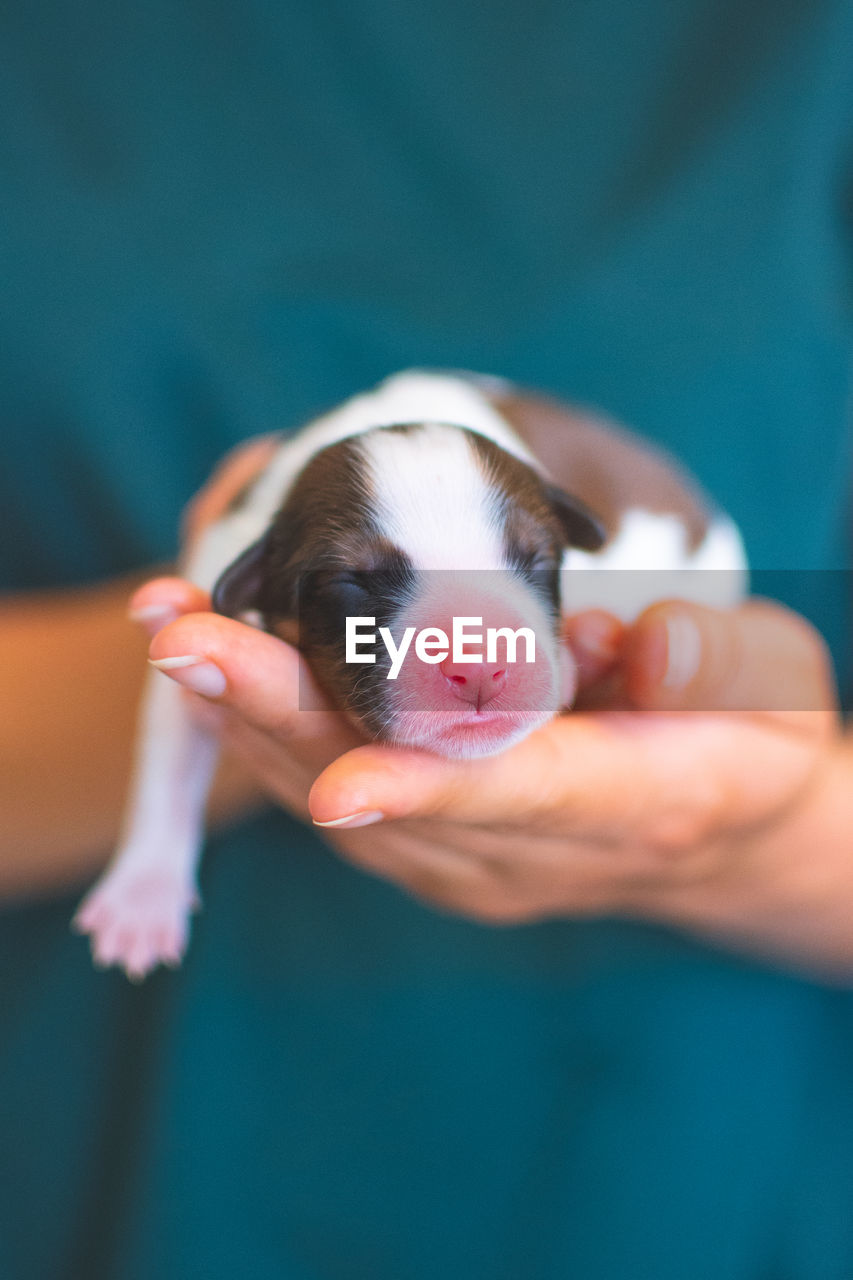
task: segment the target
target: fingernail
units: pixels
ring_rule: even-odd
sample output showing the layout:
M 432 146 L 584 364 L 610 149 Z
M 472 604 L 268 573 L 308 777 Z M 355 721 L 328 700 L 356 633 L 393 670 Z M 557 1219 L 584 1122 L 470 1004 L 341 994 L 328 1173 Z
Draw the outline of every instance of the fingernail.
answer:
M 357 811 L 357 812 L 337 819 L 321 822 L 314 819 L 314 825 L 325 828 L 354 828 L 366 826 L 382 821 L 385 815 L 380 811 Z
M 208 697 L 217 697 L 222 695 L 226 688 L 226 679 L 224 673 L 216 666 L 197 655 L 182 655 L 158 660 L 149 659 L 150 664 L 167 675 L 186 688 Z
M 665 621 L 667 644 L 667 662 L 661 685 L 666 688 L 676 690 L 685 688 L 693 679 L 699 670 L 702 651 L 702 642 L 699 628 L 690 616 L 684 612 L 668 615 Z
M 166 604 L 153 604 L 128 611 L 128 621 L 141 625 L 148 634 L 153 637 L 162 628 L 178 618 L 179 612 L 174 606 Z

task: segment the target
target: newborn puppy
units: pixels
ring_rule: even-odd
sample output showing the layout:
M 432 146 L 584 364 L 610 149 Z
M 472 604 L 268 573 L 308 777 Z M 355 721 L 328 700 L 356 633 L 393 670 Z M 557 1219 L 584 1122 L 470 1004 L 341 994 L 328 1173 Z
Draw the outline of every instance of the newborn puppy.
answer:
M 519 391 L 496 378 L 414 371 L 397 375 L 285 439 L 266 468 L 188 554 L 183 574 L 212 593 L 214 609 L 261 626 L 298 645 L 325 694 L 369 737 L 462 759 L 501 752 L 571 704 L 577 683 L 574 662 L 559 638 L 562 615 L 599 606 L 628 621 L 656 599 L 677 595 L 722 608 L 734 604 L 745 591 L 745 558 L 734 523 L 711 507 L 670 461 L 621 431 Z M 141 977 L 159 963 L 177 964 L 185 950 L 202 835 L 204 806 L 216 762 L 216 742 L 188 716 L 178 685 L 152 672 L 143 705 L 133 786 L 121 848 L 76 915 L 77 927 L 91 935 L 95 961 L 121 964 L 130 977 Z M 521 438 L 554 448 L 572 491 L 557 486 Z

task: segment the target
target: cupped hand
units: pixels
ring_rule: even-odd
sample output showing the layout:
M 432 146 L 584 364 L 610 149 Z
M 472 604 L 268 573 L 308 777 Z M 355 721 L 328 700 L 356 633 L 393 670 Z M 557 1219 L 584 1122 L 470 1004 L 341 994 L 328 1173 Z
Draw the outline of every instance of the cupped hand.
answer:
M 802 618 L 771 602 L 751 601 L 728 613 L 670 600 L 651 607 L 629 628 L 598 612 L 569 619 L 565 639 L 574 651 L 583 678 L 578 706 L 497 757 L 453 762 L 423 752 L 369 743 L 322 698 L 296 652 L 282 641 L 210 612 L 208 597 L 177 578 L 149 582 L 133 599 L 136 611 L 176 619 L 156 632 L 151 659 L 198 653 L 224 673 L 226 690 L 214 699 L 188 695 L 272 797 L 302 819 L 312 818 L 338 853 L 436 907 L 486 922 L 512 924 L 556 917 L 614 914 L 672 923 L 762 953 L 819 965 L 827 895 L 853 893 L 831 850 L 820 843 L 850 775 L 849 752 L 841 735 L 830 663 L 819 635 Z
M 728 614 L 672 601 L 651 608 L 616 640 L 616 656 L 586 689 L 586 699 L 602 701 L 606 686 L 611 709 L 564 714 L 502 756 L 462 763 L 374 744 L 355 749 L 331 764 L 313 785 L 309 803 L 315 822 L 336 821 L 338 838 L 347 815 L 383 814 L 384 840 L 364 832 L 346 851 L 365 865 L 444 906 L 479 919 L 514 922 L 551 916 L 614 912 L 664 917 L 686 898 L 712 884 L 716 893 L 753 874 L 763 835 L 772 834 L 806 804 L 835 755 L 839 738 L 832 680 L 822 641 L 806 622 L 778 606 L 756 601 Z M 569 624 L 581 651 L 585 617 Z
M 313 818 L 335 850 L 367 871 L 384 877 L 432 905 L 480 921 L 510 924 L 562 916 L 617 914 L 675 923 L 774 954 L 797 950 L 788 933 L 788 917 L 806 903 L 815 886 L 812 825 L 820 826 L 819 801 L 838 762 L 841 742 L 830 670 L 821 640 L 803 620 L 778 606 L 754 601 L 727 615 L 676 601 L 658 605 L 618 636 L 614 655 L 604 661 L 599 644 L 584 691 L 587 701 L 610 699 L 607 709 L 568 712 L 498 757 L 453 762 L 426 753 L 367 742 L 321 698 L 295 651 L 276 638 L 203 611 L 207 600 L 173 579 L 162 586 L 192 610 L 158 632 L 151 648 L 152 659 L 199 653 L 224 672 L 225 692 L 213 699 L 189 695 L 216 724 L 226 745 L 240 756 L 269 795 L 302 819 Z M 583 617 L 569 626 L 583 666 Z M 669 652 L 677 642 L 689 647 L 688 655 Z

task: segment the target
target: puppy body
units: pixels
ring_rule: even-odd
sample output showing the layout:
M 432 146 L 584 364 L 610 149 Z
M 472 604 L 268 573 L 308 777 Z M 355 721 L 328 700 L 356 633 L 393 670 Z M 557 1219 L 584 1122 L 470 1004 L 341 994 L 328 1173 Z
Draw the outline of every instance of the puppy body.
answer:
M 572 703 L 576 673 L 559 637 L 560 614 L 600 606 L 628 621 L 656 599 L 675 595 L 724 608 L 735 603 L 745 591 L 745 559 L 737 529 L 665 458 L 621 431 L 490 378 L 413 371 L 395 376 L 284 440 L 263 472 L 185 556 L 184 575 L 213 593 L 215 607 L 234 616 L 251 617 L 285 638 L 296 638 L 324 690 L 367 735 L 464 758 L 500 751 Z M 178 963 L 186 946 L 189 916 L 197 900 L 196 878 L 205 803 L 217 758 L 216 742 L 188 718 L 178 686 L 154 672 L 148 682 L 140 721 L 134 781 L 121 848 L 75 917 L 78 928 L 91 934 L 95 959 L 141 977 L 160 962 Z M 455 656 L 407 663 L 393 682 L 380 658 L 354 671 L 343 662 L 343 617 L 354 614 L 375 618 L 377 626 L 439 629 L 460 613 L 510 630 L 528 627 L 537 637 L 536 661 L 525 667 Z M 542 455 L 552 449 L 567 492 L 555 484 L 522 436 Z

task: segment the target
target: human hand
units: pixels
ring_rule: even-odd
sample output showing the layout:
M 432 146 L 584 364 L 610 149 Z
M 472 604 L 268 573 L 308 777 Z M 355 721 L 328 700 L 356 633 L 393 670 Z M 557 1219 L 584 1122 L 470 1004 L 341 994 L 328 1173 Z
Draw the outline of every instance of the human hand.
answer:
M 227 746 L 240 755 L 268 793 L 300 817 L 313 816 L 340 854 L 437 906 L 483 921 L 514 923 L 556 916 L 616 914 L 667 921 L 770 953 L 811 958 L 822 905 L 816 903 L 811 924 L 793 937 L 790 922 L 813 892 L 807 858 L 834 805 L 839 761 L 849 768 L 840 733 L 830 670 L 821 640 L 806 622 L 778 606 L 755 600 L 726 615 L 675 601 L 652 607 L 630 629 L 601 614 L 580 615 L 566 625 L 583 677 L 581 710 L 561 717 L 509 751 L 489 759 L 460 762 L 368 743 L 313 690 L 319 710 L 299 711 L 299 655 L 279 640 L 209 613 L 205 595 L 172 580 L 171 603 L 183 617 L 159 635 L 151 649 L 154 658 L 201 652 L 226 674 L 226 692 L 208 707 Z M 163 592 L 164 584 L 152 583 L 141 594 Z M 831 883 L 836 861 L 823 878 Z
M 676 922 L 715 932 L 737 927 L 762 933 L 758 916 L 779 910 L 788 895 L 794 910 L 798 893 L 814 869 L 816 802 L 843 753 L 829 666 L 821 640 L 806 622 L 779 606 L 755 600 L 728 614 L 678 602 L 656 604 L 619 637 L 615 671 L 622 709 L 566 714 L 500 757 L 457 763 L 373 744 L 351 752 L 326 769 L 312 789 L 309 806 L 316 821 L 338 820 L 337 839 L 346 814 L 384 813 L 383 840 L 366 831 L 344 849 L 348 856 L 439 905 L 478 919 L 509 923 L 566 915 L 617 914 Z M 682 651 L 667 664 L 667 638 L 682 642 Z M 571 623 L 578 648 L 586 619 Z M 777 938 L 755 939 L 770 950 Z
M 853 888 L 833 839 L 820 846 L 850 762 L 842 746 L 828 665 L 820 641 L 804 621 L 774 605 L 753 602 L 728 615 L 674 602 L 654 607 L 620 637 L 618 659 L 607 667 L 606 680 L 618 675 L 627 707 L 566 714 L 498 757 L 462 762 L 367 743 L 332 709 L 300 711 L 299 656 L 280 641 L 225 618 L 193 612 L 157 635 L 152 657 L 203 652 L 226 676 L 226 692 L 209 705 L 227 745 L 246 762 L 267 793 L 298 815 L 325 824 L 324 836 L 341 855 L 434 905 L 482 921 L 511 924 L 551 917 L 614 914 L 667 922 L 806 965 L 848 963 L 841 935 L 826 927 L 826 905 L 835 910 Z M 692 678 L 680 689 L 666 682 L 666 625 L 676 618 L 698 625 L 702 658 Z M 571 625 L 580 652 L 584 618 Z M 597 677 L 586 685 L 587 698 L 605 681 Z

